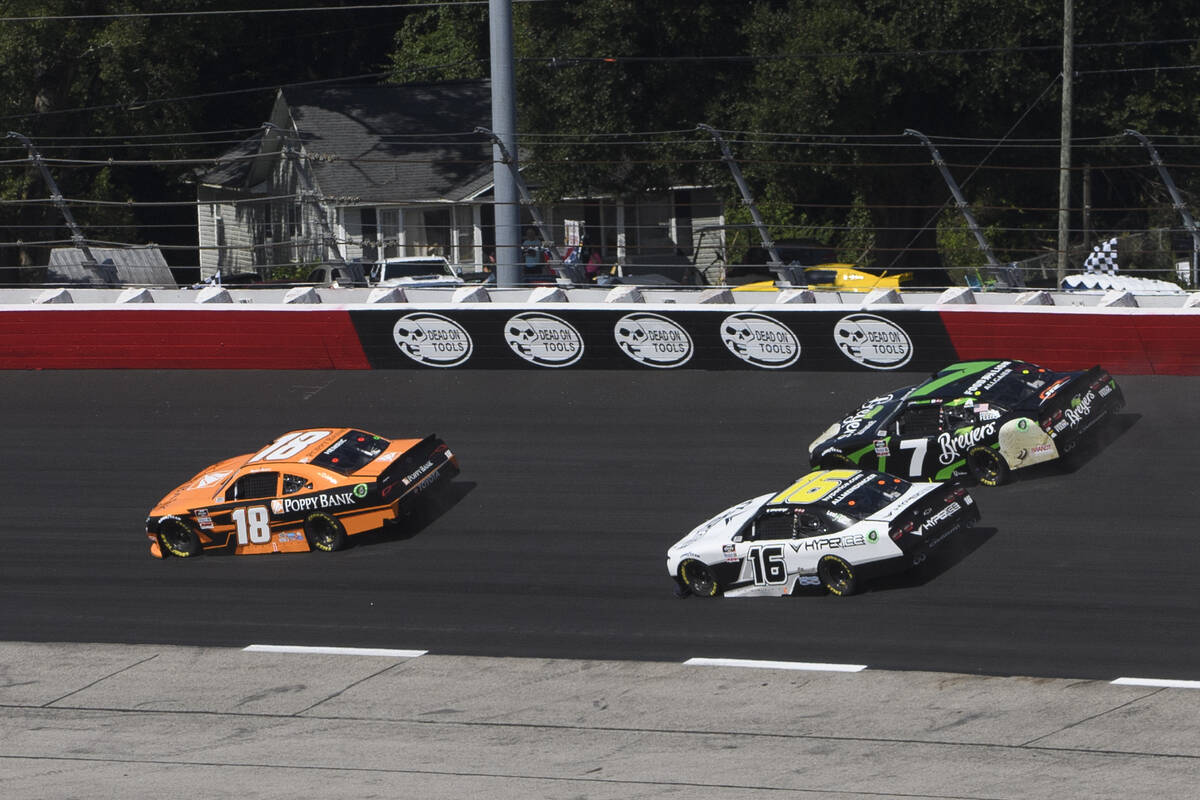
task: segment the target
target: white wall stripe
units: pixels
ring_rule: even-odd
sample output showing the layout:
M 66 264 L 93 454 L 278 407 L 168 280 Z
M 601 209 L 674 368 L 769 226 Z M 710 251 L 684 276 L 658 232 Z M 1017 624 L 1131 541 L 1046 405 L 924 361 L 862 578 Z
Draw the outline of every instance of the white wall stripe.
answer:
M 415 650 L 393 649 L 341 647 L 270 645 L 250 645 L 244 648 L 244 652 L 308 654 L 371 656 L 393 657 L 400 658 L 414 658 L 426 654 L 428 650 Z
M 1154 687 L 1177 688 L 1200 689 L 1200 681 L 1196 680 L 1152 679 L 1138 678 L 1122 677 L 1110 682 L 1115 685 L 1143 686 Z
M 787 670 L 827 671 L 840 672 L 857 672 L 867 669 L 867 665 L 778 661 L 741 659 L 719 658 L 691 658 L 683 663 L 690 666 L 715 666 Z

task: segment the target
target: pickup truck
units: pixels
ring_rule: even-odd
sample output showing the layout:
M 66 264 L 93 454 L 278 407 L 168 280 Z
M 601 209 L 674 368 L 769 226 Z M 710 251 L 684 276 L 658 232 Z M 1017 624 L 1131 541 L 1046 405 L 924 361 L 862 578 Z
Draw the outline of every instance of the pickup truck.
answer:
M 371 284 L 375 286 L 388 287 L 430 287 L 463 285 L 465 281 L 446 258 L 438 256 L 425 256 L 423 257 L 402 257 L 385 259 L 375 264 L 371 272 Z

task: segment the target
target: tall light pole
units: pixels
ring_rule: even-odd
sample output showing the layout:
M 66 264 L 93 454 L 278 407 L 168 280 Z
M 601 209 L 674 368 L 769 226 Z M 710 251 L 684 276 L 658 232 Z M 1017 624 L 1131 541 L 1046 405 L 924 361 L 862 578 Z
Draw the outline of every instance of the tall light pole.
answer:
M 1066 276 L 1069 244 L 1071 140 L 1072 130 L 1071 120 L 1072 116 L 1073 32 L 1073 0 L 1064 0 L 1063 27 L 1062 90 L 1062 107 L 1061 111 L 1058 239 L 1057 286 L 1061 286 Z
M 518 192 L 513 172 L 519 168 L 516 138 L 516 120 L 513 55 L 512 12 L 511 0 L 489 0 L 489 13 L 492 119 L 491 129 L 497 138 L 493 146 L 494 172 L 494 207 L 496 258 L 496 278 L 498 287 L 511 287 L 520 283 L 519 246 L 520 208 L 518 202 Z M 505 157 L 505 149 L 512 157 L 511 165 Z

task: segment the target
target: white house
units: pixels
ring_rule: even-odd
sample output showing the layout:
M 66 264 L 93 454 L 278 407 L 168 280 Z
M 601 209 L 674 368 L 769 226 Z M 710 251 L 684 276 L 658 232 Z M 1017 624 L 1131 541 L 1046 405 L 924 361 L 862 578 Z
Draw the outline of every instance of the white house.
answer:
M 492 145 L 475 127 L 490 127 L 490 86 L 488 81 L 455 81 L 438 83 L 281 89 L 263 129 L 217 159 L 215 167 L 197 178 L 200 276 L 294 264 L 310 264 L 342 258 L 369 261 L 395 256 L 441 254 L 468 271 L 480 268 L 494 244 Z M 683 187 L 630 201 L 608 197 L 581 197 L 541 209 L 560 247 L 577 227 L 566 221 L 582 221 L 589 241 L 608 263 L 642 254 L 679 253 L 687 257 L 699 252 L 700 267 L 712 262 L 719 251 L 711 231 L 723 223 L 722 203 L 710 187 Z M 532 220 L 526 211 L 522 228 Z

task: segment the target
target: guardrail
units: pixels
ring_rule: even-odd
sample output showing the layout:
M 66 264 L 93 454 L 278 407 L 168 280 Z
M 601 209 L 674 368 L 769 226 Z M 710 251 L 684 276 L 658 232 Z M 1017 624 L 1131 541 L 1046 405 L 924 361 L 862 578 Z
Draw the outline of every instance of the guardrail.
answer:
M 537 368 L 878 371 L 930 371 L 956 360 L 1015 357 L 1062 370 L 1100 363 L 1117 374 L 1200 374 L 1200 294 L 1136 295 L 1124 291 L 992 293 L 960 288 L 929 292 L 885 290 L 864 294 L 795 290 L 760 292 L 615 287 L 494 289 L 471 285 L 455 289 L 228 289 L 0 289 L 0 368 L 378 369 Z

